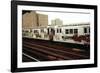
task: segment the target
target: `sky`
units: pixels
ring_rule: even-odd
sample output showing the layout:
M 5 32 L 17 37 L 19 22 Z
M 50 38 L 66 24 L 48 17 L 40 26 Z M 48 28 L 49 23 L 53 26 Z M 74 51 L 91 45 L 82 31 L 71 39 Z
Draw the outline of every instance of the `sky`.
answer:
M 53 20 L 57 18 L 58 18 L 63 21 L 63 25 L 71 24 L 76 23 L 86 23 L 90 22 L 90 14 L 88 13 L 76 13 L 62 12 L 48 12 L 44 11 L 46 12 L 42 11 L 36 11 L 37 13 L 44 14 L 48 15 L 48 20 L 49 26 L 51 24 L 51 20 Z

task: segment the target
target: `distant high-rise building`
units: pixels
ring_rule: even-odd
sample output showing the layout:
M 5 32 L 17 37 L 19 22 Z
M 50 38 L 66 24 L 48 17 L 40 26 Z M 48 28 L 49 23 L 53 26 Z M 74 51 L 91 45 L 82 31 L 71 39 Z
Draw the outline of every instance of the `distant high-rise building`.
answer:
M 39 14 L 34 11 L 30 11 L 32 12 L 27 12 L 23 14 L 22 19 L 22 28 L 30 29 L 33 28 L 44 27 L 48 25 L 48 15 L 40 14 Z
M 38 25 L 41 27 L 46 27 L 48 24 L 48 15 L 41 14 L 37 14 L 38 16 Z
M 51 25 L 63 25 L 63 21 L 58 18 L 57 19 L 51 20 Z

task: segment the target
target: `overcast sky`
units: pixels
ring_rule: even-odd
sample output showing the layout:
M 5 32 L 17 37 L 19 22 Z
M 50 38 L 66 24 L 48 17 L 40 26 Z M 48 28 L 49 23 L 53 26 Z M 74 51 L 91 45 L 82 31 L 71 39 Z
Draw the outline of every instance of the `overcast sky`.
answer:
M 61 12 L 47 12 L 39 11 L 35 11 L 38 13 L 44 14 L 48 15 L 49 24 L 51 24 L 51 20 L 58 18 L 62 20 L 64 25 L 68 24 L 79 23 L 86 23 L 90 22 L 90 14 L 88 13 L 89 14 L 84 13 L 86 14 L 82 13 L 75 13 Z

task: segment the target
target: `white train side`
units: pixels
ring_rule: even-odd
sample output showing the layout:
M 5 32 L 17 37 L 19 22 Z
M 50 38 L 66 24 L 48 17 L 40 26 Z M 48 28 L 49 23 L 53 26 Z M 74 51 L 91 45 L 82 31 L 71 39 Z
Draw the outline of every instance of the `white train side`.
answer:
M 90 34 L 90 24 L 88 23 L 84 24 L 77 24 L 63 25 L 59 26 L 55 25 L 57 26 L 52 25 L 46 26 L 48 27 L 43 27 L 31 29 L 23 29 L 23 37 L 26 37 L 38 39 L 42 39 L 55 41 L 68 42 L 76 42 L 74 43 L 79 42 L 83 42 L 81 41 L 88 42 L 89 44 Z M 82 41 L 77 40 L 79 39 Z

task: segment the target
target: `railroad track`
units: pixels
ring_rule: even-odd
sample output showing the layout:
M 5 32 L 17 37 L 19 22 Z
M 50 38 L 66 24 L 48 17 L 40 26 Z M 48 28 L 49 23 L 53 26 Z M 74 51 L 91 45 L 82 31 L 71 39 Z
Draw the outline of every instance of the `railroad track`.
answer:
M 55 59 L 61 59 L 65 60 L 63 59 L 67 60 L 72 58 L 61 55 L 57 53 L 52 52 L 46 49 L 46 50 L 42 48 L 38 47 L 28 46 L 30 45 L 24 45 L 24 47 L 28 48 L 33 49 L 29 51 L 37 51 L 37 54 L 40 56 L 38 53 L 39 51 L 39 53 L 43 53 L 45 56 L 43 57 L 47 56 L 49 60 L 49 57 L 55 57 Z M 30 49 L 28 49 L 28 50 L 29 50 Z
M 48 43 L 43 42 L 41 43 L 42 42 L 37 42 L 29 40 L 25 41 L 23 41 L 23 52 L 34 58 L 38 59 L 40 61 L 47 61 L 62 60 L 70 60 L 83 59 L 87 59 L 90 57 L 86 55 L 85 55 L 83 50 L 83 52 L 79 51 L 81 52 L 77 51 L 73 51 L 72 49 L 66 49 L 63 47 L 59 47 L 59 44 L 58 46 L 56 45 L 49 44 L 48 46 Z
M 56 43 L 58 44 L 49 42 L 41 41 L 42 42 L 38 41 L 31 40 L 33 41 L 29 40 L 25 40 L 24 43 L 27 42 L 25 43 L 30 42 L 28 43 L 33 44 L 41 46 L 45 48 L 45 47 L 48 48 L 49 47 L 51 50 L 52 48 L 57 50 L 60 51 L 58 50 L 62 51 L 66 51 L 68 53 L 76 55 L 85 57 L 89 58 L 90 53 L 88 53 L 90 52 L 83 49 L 77 48 L 67 48 L 69 47 L 65 48 L 67 47 L 61 44 L 60 44 Z M 48 45 L 48 44 L 49 44 L 50 45 Z M 66 43 L 66 45 L 67 45 L 67 44 Z
M 26 62 L 33 62 L 31 61 L 37 62 L 41 62 L 39 60 L 33 57 L 26 53 L 22 53 L 23 57 L 24 57 L 23 62 L 25 61 Z
M 68 54 L 71 58 L 72 56 L 74 59 L 77 58 L 80 59 L 78 58 L 84 57 L 82 58 L 87 58 L 88 56 L 83 55 L 74 53 L 71 51 L 72 52 L 68 52 L 66 49 L 66 51 L 61 49 L 60 47 L 60 49 L 52 47 L 49 47 L 41 45 L 34 43 L 24 42 L 24 44 L 25 44 L 37 47 L 42 49 L 43 47 L 43 50 L 47 50 L 55 53 L 62 53 L 62 54 L 67 56 Z M 75 57 L 75 58 L 74 58 L 74 57 Z

